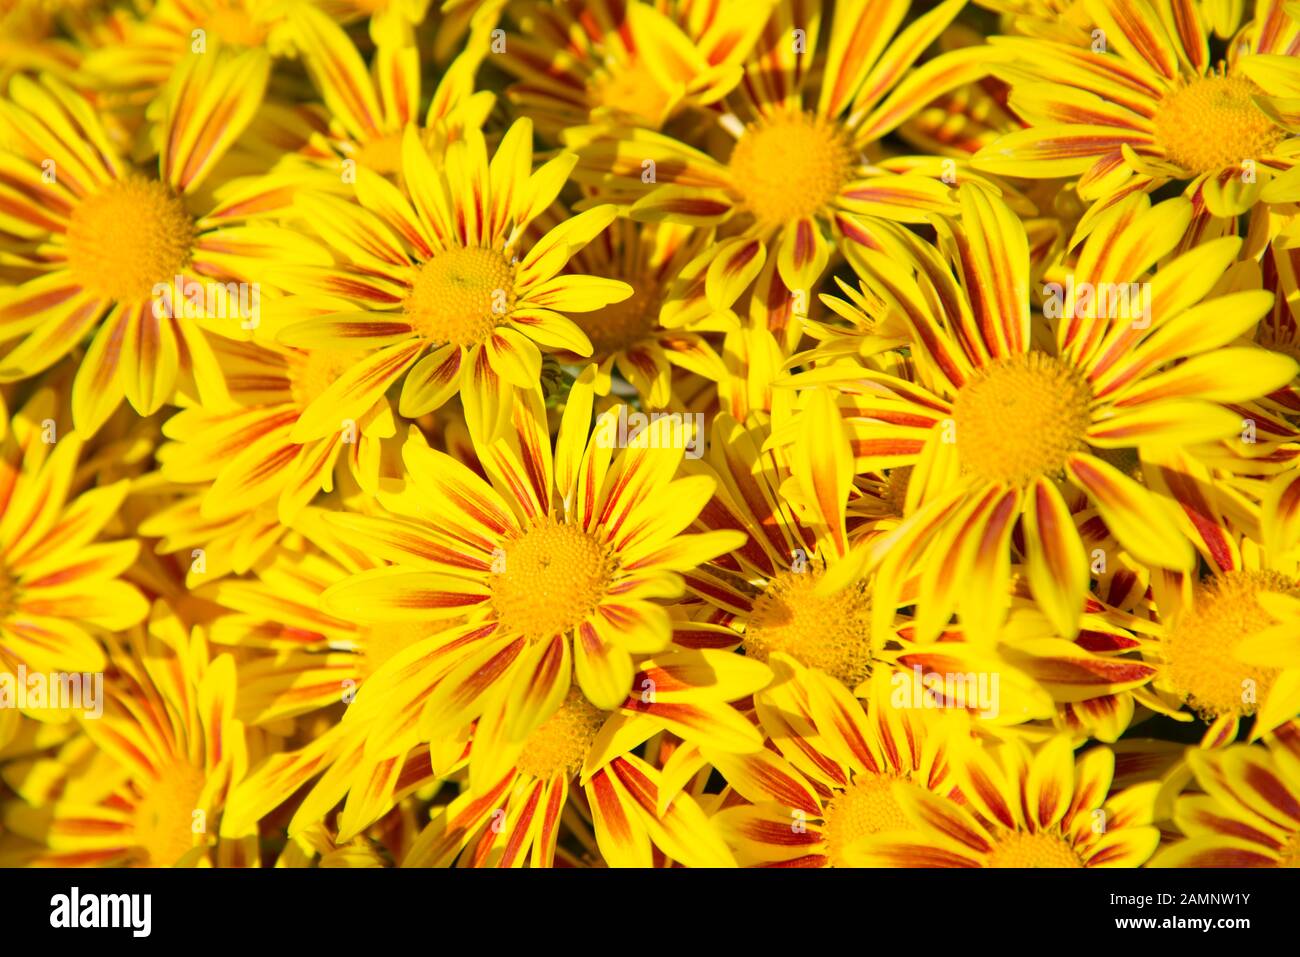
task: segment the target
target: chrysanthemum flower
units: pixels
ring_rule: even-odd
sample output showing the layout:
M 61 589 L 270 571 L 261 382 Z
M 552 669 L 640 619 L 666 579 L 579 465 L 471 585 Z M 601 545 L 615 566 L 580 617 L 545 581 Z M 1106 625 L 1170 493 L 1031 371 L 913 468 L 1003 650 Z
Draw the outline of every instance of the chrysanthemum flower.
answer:
M 263 2 L 256 0 L 160 0 L 139 14 L 119 17 L 116 24 L 119 35 L 91 50 L 84 59 L 81 75 L 112 104 L 127 103 L 138 110 L 154 98 L 187 61 L 207 56 L 222 46 L 236 52 L 258 51 L 275 56 L 287 55 L 292 49 L 291 35 L 284 15 L 292 4 Z M 256 89 L 253 104 L 259 103 L 265 87 Z
M 613 200 L 633 201 L 632 218 L 727 226 L 739 234 L 716 246 L 713 272 L 718 280 L 755 277 L 769 254 L 775 258 L 783 284 L 808 296 L 829 261 L 831 250 L 826 233 L 861 238 L 865 232 L 852 213 L 916 223 L 951 208 L 947 185 L 925 176 L 886 174 L 872 163 L 876 142 L 936 97 L 986 73 L 988 48 L 970 48 L 939 56 L 913 71 L 908 70 L 955 16 L 965 0 L 948 0 L 895 34 L 909 10 L 908 1 L 837 3 L 825 52 L 818 51 L 820 17 L 804 14 L 792 0 L 782 0 L 767 23 L 740 85 L 727 102 L 734 112 L 723 125 L 736 140 L 724 162 L 669 136 L 629 126 L 574 129 L 565 140 L 583 156 L 577 177 Z
M 1242 722 L 1253 717 L 1250 739 L 1254 741 L 1300 714 L 1300 653 L 1295 636 L 1300 625 L 1300 564 L 1295 557 L 1300 535 L 1294 470 L 1280 474 L 1262 486 L 1260 503 L 1251 502 L 1213 483 L 1208 472 L 1184 460 L 1174 459 L 1151 474 L 1183 508 L 1210 573 L 1204 576 L 1170 575 L 1152 582 L 1161 622 L 1159 639 L 1144 650 L 1161 667 L 1154 685 L 1167 699 L 1153 706 L 1157 711 L 1174 712 L 1185 703 L 1209 725 L 1201 741 L 1205 747 L 1217 747 L 1237 739 Z M 1244 534 L 1242 526 L 1254 529 L 1254 535 Z
M 1213 753 L 1189 748 L 1186 759 L 1200 792 L 1181 795 L 1175 804 L 1174 822 L 1185 837 L 1160 850 L 1149 866 L 1191 868 L 1294 867 L 1300 864 L 1300 746 L 1294 726 L 1265 746 L 1240 744 Z
M 743 546 L 687 573 L 687 583 L 694 593 L 719 609 L 710 622 L 736 630 L 746 655 L 765 661 L 777 653 L 824 672 L 854 690 L 868 678 L 885 642 L 873 640 L 871 624 L 872 597 L 868 582 L 851 577 L 825 587 L 851 546 L 846 510 L 851 493 L 851 455 L 841 419 L 830 396 L 822 393 L 804 421 L 807 441 L 797 443 L 792 450 L 768 448 L 769 428 L 756 417 L 743 426 L 724 413 L 715 416 L 708 460 L 719 489 L 698 523 L 707 530 L 741 530 L 749 539 Z
M 350 178 L 341 174 L 348 160 L 386 176 L 398 173 L 402 166 L 403 133 L 408 125 L 422 123 L 424 141 L 437 156 L 463 125 L 481 127 L 496 98 L 487 90 L 475 91 L 475 73 L 489 48 L 487 36 L 471 36 L 463 53 L 444 72 L 421 121 L 421 55 L 408 37 L 386 38 L 377 44 L 369 72 L 357 49 L 342 28 L 317 8 L 302 4 L 288 16 L 301 58 L 325 105 L 327 128 L 323 131 L 294 131 L 294 115 L 277 111 L 270 125 L 286 124 L 279 134 L 306 136 L 303 155 L 325 175 L 311 179 L 313 187 L 334 184 L 341 191 L 351 192 Z M 302 184 L 302 171 L 291 164 L 283 175 Z M 277 135 L 261 129 L 259 134 L 270 137 Z
M 1036 39 L 997 38 L 993 41 L 1013 56 L 994 71 L 1011 85 L 1010 106 L 1029 126 L 988 146 L 973 160 L 976 168 L 1013 177 L 1077 177 L 1080 196 L 1106 205 L 1135 190 L 1151 191 L 1171 181 L 1185 182 L 1187 194 L 1217 217 L 1233 217 L 1249 210 L 1257 201 L 1281 202 L 1287 183 L 1272 184 L 1276 175 L 1295 167 L 1297 148 L 1294 98 L 1300 86 L 1300 26 L 1285 14 L 1282 0 L 1255 0 L 1253 21 L 1229 46 L 1227 63 L 1212 63 L 1204 21 L 1194 8 L 1175 20 L 1174 7 L 1141 0 L 1086 0 L 1087 13 L 1102 35 L 1104 52 Z
M 519 113 L 532 117 L 543 135 L 553 138 L 569 127 L 608 122 L 659 129 L 684 110 L 703 108 L 718 101 L 739 82 L 743 64 L 764 26 L 774 0 L 730 0 L 708 5 L 674 2 L 664 9 L 646 2 L 533 2 L 514 11 L 520 29 L 507 35 L 499 65 L 520 80 L 505 91 Z
M 1161 834 L 1152 824 L 1158 780 L 1110 793 L 1116 758 L 1106 746 L 1091 747 L 1076 758 L 1067 736 L 1057 736 L 1033 752 L 1019 740 L 995 745 L 954 737 L 949 750 L 951 774 L 966 803 L 962 805 L 917 788 L 895 788 L 893 792 L 912 828 L 865 838 L 860 854 L 867 866 L 1035 868 L 1138 867 L 1156 850 Z
M 509 737 L 519 741 L 551 714 L 567 696 L 573 676 L 594 705 L 608 710 L 619 706 L 631 688 L 634 654 L 652 654 L 667 649 L 673 631 L 667 610 L 659 601 L 682 594 L 681 573 L 739 544 L 743 536 L 731 531 L 683 535 L 712 494 L 714 483 L 704 475 L 675 479 L 684 451 L 682 436 L 672 436 L 672 419 L 660 419 L 632 438 L 617 455 L 617 410 L 600 416 L 594 435 L 589 429 L 594 371 L 590 366 L 571 391 L 553 454 L 539 391 L 520 392 L 510 433 L 496 441 L 474 440 L 488 481 L 413 435 L 403 449 L 408 481 L 403 493 L 379 496 L 393 517 L 338 515 L 336 520 L 373 554 L 395 561 L 395 566 L 358 575 L 324 593 L 323 609 L 340 617 L 396 622 L 467 620 L 409 648 L 374 675 L 348 714 L 384 713 L 384 738 L 410 734 L 417 717 L 429 738 L 460 727 L 482 713 L 485 691 L 502 682 L 512 689 L 504 704 Z M 665 495 L 677 505 L 669 513 L 661 509 Z
M 414 623 L 367 625 L 334 617 L 320 609 L 320 596 L 333 585 L 385 565 L 348 541 L 348 536 L 329 521 L 325 510 L 309 506 L 297 516 L 291 540 L 279 544 L 259 562 L 252 578 L 227 577 L 198 587 L 195 594 L 229 611 L 212 621 L 209 630 L 212 643 L 253 652 L 241 662 L 240 718 L 251 724 L 264 724 L 348 702 L 368 677 L 407 645 L 433 634 L 439 624 Z
M 306 409 L 290 434 L 294 442 L 306 442 L 336 431 L 340 418 L 356 419 L 395 383 L 404 379 L 398 411 L 410 419 L 438 408 L 458 391 L 469 421 L 495 433 L 508 422 L 514 390 L 534 388 L 539 381 L 543 346 L 590 354 L 591 342 L 562 312 L 591 311 L 628 298 L 631 288 L 615 279 L 560 273 L 570 257 L 613 219 L 612 206 L 594 208 L 555 228 L 525 250 L 522 242 L 527 226 L 556 198 L 577 158 L 568 153 L 557 156 L 532 173 L 532 126 L 526 118 L 512 124 L 489 163 L 484 135 L 472 127 L 447 148 L 443 166 L 436 166 L 413 127 L 406 128 L 402 154 L 404 193 L 368 169 L 357 168 L 357 206 L 322 195 L 301 196 L 298 209 L 336 253 L 339 262 L 332 266 L 281 267 L 279 279 L 307 307 L 333 306 L 334 314 L 294 324 L 279 333 L 282 343 L 310 349 L 369 349 Z
M 657 410 L 667 408 L 672 397 L 674 366 L 714 380 L 721 375 L 722 362 L 703 334 L 723 323 L 714 320 L 715 309 L 730 306 L 729 301 L 712 304 L 706 300 L 703 282 L 692 267 L 709 240 L 709 233 L 676 224 L 640 224 L 618 219 L 571 259 L 571 271 L 608 277 L 629 283 L 633 291 L 631 297 L 591 312 L 579 314 L 574 320 L 592 344 L 591 361 L 597 363 L 596 395 L 609 395 L 615 369 L 636 391 L 646 409 Z M 583 356 L 562 350 L 556 355 L 561 362 L 582 363 Z
M 872 676 L 869 706 L 855 699 L 837 680 L 779 654 L 773 661 L 779 676 L 774 684 L 754 698 L 762 727 L 776 749 L 747 754 L 718 754 L 706 748 L 705 755 L 748 804 L 724 808 L 713 817 L 742 864 L 786 867 L 863 866 L 858 850 L 869 836 L 908 825 L 895 789 L 929 791 L 945 797 L 954 789 L 948 758 L 951 737 L 967 733 L 957 715 L 895 706 L 891 701 L 894 684 L 884 669 Z
M 3 814 L 6 827 L 48 848 L 28 855 L 28 862 L 51 866 L 162 866 L 207 864 L 222 805 L 229 786 L 243 775 L 248 758 L 243 726 L 232 716 L 236 694 L 236 667 L 229 654 L 211 658 L 201 633 L 189 634 L 166 608 L 158 605 L 147 634 L 140 628 L 121 638 L 112 655 L 113 672 L 104 681 L 104 714 L 81 722 L 85 734 L 109 760 L 62 776 L 83 778 L 41 808 L 11 802 Z M 48 769 L 35 776 L 48 781 L 54 772 Z M 226 847 L 223 857 L 236 850 Z
M 1061 479 L 1080 489 L 1127 553 L 1157 568 L 1190 569 L 1193 556 L 1189 541 L 1171 515 L 1172 509 L 1106 459 L 1125 449 L 1192 444 L 1234 435 L 1242 427 L 1237 415 L 1215 403 L 1246 400 L 1267 393 L 1294 377 L 1295 361 L 1257 347 L 1225 348 L 1252 330 L 1272 299 L 1259 290 L 1213 296 L 1214 287 L 1240 247 L 1236 237 L 1223 237 L 1150 269 L 1176 246 L 1192 216 L 1191 203 L 1181 198 L 1154 205 L 1138 193 L 1107 210 L 1080 251 L 1073 275 L 1090 289 L 1131 282 L 1150 282 L 1149 320 L 1140 304 L 1132 315 L 1100 295 L 1085 301 L 1065 294 L 1050 346 L 1035 332 L 1028 294 L 1028 243 L 1022 226 L 995 196 L 969 184 L 961 189 L 962 223 L 939 223 L 949 263 L 928 246 L 897 231 L 898 246 L 850 253 L 850 259 L 905 329 L 917 367 L 917 382 L 843 364 L 807 373 L 813 383 L 848 389 L 847 414 L 860 468 L 913 466 L 908 515 L 899 527 L 868 546 L 882 563 L 875 594 L 889 605 L 906 576 L 921 574 L 916 626 L 923 642 L 938 634 L 954 610 L 975 633 L 991 633 L 1006 613 L 1012 544 L 1024 558 L 1031 592 L 1065 639 L 1075 636 L 1089 583 L 1089 559 L 1062 494 Z
M 517 866 L 530 859 L 532 866 L 550 866 L 554 859 L 560 818 L 575 782 L 581 784 L 601 854 L 610 866 L 651 866 L 654 845 L 687 866 L 727 866 L 733 863 L 730 853 L 690 795 L 664 792 L 672 783 L 668 776 L 628 751 L 667 728 L 697 749 L 727 753 L 759 751 L 762 740 L 751 724 L 726 703 L 752 694 L 770 682 L 770 671 L 760 664 L 726 652 L 674 650 L 639 663 L 629 697 L 614 714 L 595 708 L 575 685 L 558 709 L 523 740 L 512 741 L 502 721 L 506 709 L 490 704 L 474 730 L 469 755 L 469 788 L 436 813 L 405 866 L 445 866 L 467 849 L 462 860 L 477 866 Z
M 43 243 L 44 273 L 0 296 L 0 339 L 11 343 L 0 363 L 0 380 L 22 379 L 45 369 L 94 333 L 72 389 L 72 412 L 78 431 L 92 435 L 125 397 L 142 416 L 154 413 L 178 391 L 217 403 L 226 395 L 222 374 L 207 335 L 247 338 L 254 292 L 259 295 L 266 248 L 257 227 L 236 227 L 237 211 L 217 209 L 206 215 L 191 212 L 192 198 L 251 117 L 266 81 L 268 62 L 258 54 L 230 57 L 214 55 L 190 57 L 172 80 L 157 179 L 143 177 L 118 155 L 88 101 L 52 77 L 39 84 L 21 76 L 11 81 L 9 101 L 0 101 L 0 121 L 13 145 L 0 156 L 5 228 Z
M 119 579 L 136 559 L 140 544 L 133 540 L 98 541 L 103 531 L 115 517 L 128 491 L 127 480 L 89 489 L 77 472 L 84 440 L 75 433 L 59 434 L 53 393 L 42 390 L 17 413 L 0 446 L 0 669 L 11 673 L 21 664 L 33 671 L 101 671 L 105 657 L 96 636 L 106 630 L 125 630 L 146 616 L 149 606 L 136 588 Z
M 201 513 L 206 518 L 223 520 L 269 503 L 275 504 L 280 521 L 288 526 L 319 491 L 332 491 L 336 466 L 345 464 L 362 488 L 374 493 L 381 473 L 381 441 L 397 434 L 388 400 L 381 396 L 355 420 L 340 420 L 328 435 L 300 444 L 289 438 L 302 413 L 358 359 L 355 350 L 306 350 L 231 341 L 212 344 L 238 407 L 190 408 L 178 412 L 162 428 L 169 441 L 156 452 L 164 478 L 177 483 L 212 483 L 202 498 Z

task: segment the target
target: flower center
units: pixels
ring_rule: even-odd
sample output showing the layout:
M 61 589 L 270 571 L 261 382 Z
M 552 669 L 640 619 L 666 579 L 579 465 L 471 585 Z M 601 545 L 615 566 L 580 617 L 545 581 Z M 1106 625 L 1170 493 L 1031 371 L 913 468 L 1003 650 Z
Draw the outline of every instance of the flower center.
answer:
M 834 122 L 808 114 L 798 113 L 749 125 L 731 154 L 730 167 L 736 188 L 741 193 L 746 207 L 763 227 L 774 227 L 792 223 L 819 212 L 831 203 L 850 176 L 852 164 L 847 138 Z
M 887 477 L 885 491 L 885 499 L 891 510 L 891 515 L 904 516 L 907 493 L 913 470 L 913 466 L 903 466 L 891 469 Z
M 296 351 L 288 357 L 288 374 L 291 392 L 300 409 L 305 409 L 309 405 L 353 365 L 356 355 L 352 350 L 325 349 L 315 349 L 308 351 Z
M 558 775 L 570 777 L 578 773 L 608 714 L 590 704 L 578 688 L 572 687 L 561 707 L 528 736 L 516 764 L 520 772 L 546 781 Z
M 661 85 L 648 75 L 644 63 L 632 60 L 627 62 L 611 64 L 604 69 L 596 71 L 588 82 L 588 101 L 598 105 L 615 114 L 621 122 L 656 129 L 665 123 L 674 100 Z
M 195 845 L 194 811 L 198 810 L 198 801 L 206 779 L 200 769 L 188 764 L 178 763 L 162 770 L 158 778 L 150 783 L 135 812 L 133 824 L 136 844 L 148 855 L 148 866 L 168 868 Z
M 649 336 L 657 324 L 657 310 L 645 295 L 639 291 L 642 286 L 638 283 L 631 283 L 635 291 L 630 298 L 589 313 L 575 313 L 573 319 L 587 335 L 593 346 L 593 354 L 591 358 L 597 361 L 624 352 Z
M 1045 353 L 1032 352 L 1001 359 L 982 369 L 959 389 L 954 404 L 957 451 L 963 470 L 991 483 L 1027 484 L 1039 476 L 1060 474 L 1070 454 L 1084 448 L 1084 436 L 1089 423 L 1090 386 L 1074 368 Z
M 827 854 L 834 866 L 853 866 L 852 858 L 848 853 L 852 845 L 861 838 L 886 831 L 910 829 L 911 825 L 906 814 L 892 793 L 892 783 L 901 779 L 886 775 L 862 774 L 857 776 L 846 790 L 840 793 L 825 807 L 823 832 L 827 845 Z M 908 781 L 906 785 L 914 789 L 918 786 Z
M 1284 132 L 1255 103 L 1251 97 L 1262 92 L 1253 82 L 1243 77 L 1212 75 L 1193 80 L 1168 94 L 1160 103 L 1154 120 L 1157 143 L 1174 162 L 1193 173 L 1214 173 L 1247 160 L 1268 155 L 1284 136 Z
M 118 301 L 149 299 L 156 283 L 170 283 L 190 261 L 195 234 L 194 225 L 181 200 L 166 185 L 155 181 L 134 178 L 117 182 L 81 202 L 72 212 L 67 232 L 69 269 L 77 283 L 94 295 Z
M 1300 868 L 1300 830 L 1291 834 L 1278 853 L 1278 866 L 1282 868 Z
M 546 518 L 518 537 L 503 544 L 494 567 L 499 569 L 490 582 L 493 608 L 507 630 L 540 640 L 569 631 L 593 613 L 611 581 L 617 565 L 612 549 L 577 526 L 562 524 Z
M 1015 831 L 1004 833 L 999 837 L 988 861 L 988 866 L 995 868 L 1083 868 L 1083 862 L 1070 845 L 1058 835 L 1047 832 L 1031 833 Z
M 495 327 L 508 315 L 515 302 L 514 266 L 497 250 L 472 247 L 457 247 L 442 252 L 419 267 L 404 306 L 406 315 L 424 337 L 436 343 L 449 343 L 468 347 L 485 342 Z
M 1233 650 L 1244 639 L 1278 622 L 1259 604 L 1257 596 L 1264 591 L 1300 597 L 1300 585 L 1283 574 L 1266 571 L 1233 571 L 1215 577 L 1197 589 L 1191 607 L 1181 615 L 1163 643 L 1167 681 L 1201 716 L 1209 718 L 1224 714 L 1251 715 L 1264 699 L 1278 673 L 1275 669 L 1260 668 L 1238 660 Z
M 16 607 L 19 588 L 16 578 L 10 571 L 2 553 L 0 553 L 0 621 L 4 621 Z
M 401 163 L 403 136 L 399 131 L 368 141 L 357 150 L 354 157 L 359 165 L 381 174 L 386 175 L 397 173 L 401 168 Z
M 765 662 L 775 652 L 788 654 L 804 666 L 819 669 L 852 688 L 870 675 L 872 660 L 870 637 L 870 597 L 864 586 L 857 584 L 829 595 L 819 595 L 814 591 L 822 572 L 810 569 L 803 572 L 782 572 L 772 579 L 754 604 L 744 635 L 745 653 Z

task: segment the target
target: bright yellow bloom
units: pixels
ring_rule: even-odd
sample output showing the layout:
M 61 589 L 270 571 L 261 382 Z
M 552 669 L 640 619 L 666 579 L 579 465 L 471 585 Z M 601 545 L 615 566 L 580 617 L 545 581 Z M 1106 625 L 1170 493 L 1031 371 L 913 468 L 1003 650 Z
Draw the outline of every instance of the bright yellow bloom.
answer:
M 1196 13 L 1175 20 L 1170 3 L 1145 0 L 1085 0 L 1087 13 L 1101 35 L 1091 49 L 1040 40 L 1001 38 L 995 41 L 1011 58 L 994 72 L 1011 85 L 1010 106 L 1030 127 L 992 142 L 973 161 L 979 169 L 1012 177 L 1078 177 L 1078 193 L 1104 208 L 1135 191 L 1152 191 L 1171 181 L 1186 182 L 1185 194 L 1215 217 L 1235 217 L 1259 203 L 1293 202 L 1300 187 L 1300 174 L 1294 174 L 1296 148 L 1294 98 L 1300 88 L 1300 26 L 1285 14 L 1281 0 L 1255 0 L 1252 22 L 1228 44 L 1228 60 L 1215 65 L 1210 58 L 1206 25 Z
M 541 374 L 542 347 L 590 355 L 591 342 L 563 313 L 592 311 L 627 298 L 632 289 L 618 280 L 560 272 L 573 254 L 613 220 L 613 207 L 597 207 L 571 219 L 526 247 L 526 227 L 555 200 L 577 158 L 563 153 L 532 172 L 532 124 L 524 118 L 511 126 L 489 164 L 486 142 L 478 129 L 467 128 L 436 166 L 413 127 L 407 126 L 402 148 L 403 192 L 366 168 L 357 168 L 357 206 L 319 193 L 300 196 L 297 209 L 337 254 L 338 264 L 285 266 L 276 271 L 279 281 L 296 296 L 285 307 L 330 313 L 287 326 L 279 335 L 281 343 L 305 349 L 365 350 L 360 357 L 308 406 L 289 435 L 294 442 L 306 442 L 336 431 L 340 418 L 357 419 L 396 382 L 403 382 L 398 412 L 411 419 L 433 411 L 459 392 L 468 420 L 495 434 L 507 426 L 515 390 L 535 388 Z

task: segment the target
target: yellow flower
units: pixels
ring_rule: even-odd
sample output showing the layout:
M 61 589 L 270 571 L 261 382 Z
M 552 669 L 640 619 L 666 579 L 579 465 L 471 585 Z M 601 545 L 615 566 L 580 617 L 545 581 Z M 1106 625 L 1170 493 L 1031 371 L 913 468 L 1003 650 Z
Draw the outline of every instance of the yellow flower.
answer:
M 261 54 L 213 55 L 186 58 L 168 88 L 164 147 L 159 157 L 157 179 L 137 173 L 114 149 L 88 100 L 53 77 L 37 83 L 19 75 L 11 84 L 8 101 L 0 101 L 0 127 L 12 131 L 9 150 L 0 150 L 0 166 L 25 185 L 20 191 L 0 180 L 0 194 L 6 199 L 6 228 L 43 244 L 43 274 L 0 295 L 0 340 L 10 343 L 0 364 L 0 382 L 26 378 L 44 370 L 94 333 L 72 389 L 73 420 L 80 432 L 93 435 L 125 397 L 141 415 L 150 415 L 180 392 L 218 403 L 225 395 L 224 378 L 207 336 L 247 338 L 249 324 L 256 321 L 251 305 L 264 250 L 256 227 L 234 228 L 235 216 L 218 208 L 205 215 L 192 212 L 193 196 L 254 114 L 270 65 Z
M 1152 824 L 1158 782 L 1153 781 L 1117 792 L 1110 791 L 1116 758 L 1106 746 L 1093 747 L 1076 758 L 1066 737 L 1055 737 L 1035 751 L 1019 741 L 988 745 L 962 739 L 954 740 L 951 755 L 953 778 L 966 801 L 965 805 L 918 789 L 894 788 L 894 797 L 902 806 L 911 827 L 866 838 L 860 851 L 865 866 L 1040 868 L 1139 867 L 1152 855 L 1160 840 L 1160 831 Z
M 120 579 L 136 560 L 140 543 L 132 540 L 100 540 L 103 530 L 113 521 L 127 493 L 129 480 L 89 488 L 79 469 L 84 438 L 74 432 L 60 435 L 53 392 L 41 391 L 17 413 L 0 447 L 0 671 L 13 672 L 20 664 L 32 671 L 99 672 L 106 661 L 97 634 L 129 628 L 145 618 L 149 607 L 137 588 Z
M 25 838 L 43 843 L 45 848 L 14 851 L 24 863 L 51 866 L 160 866 L 212 864 L 210 852 L 227 789 L 242 777 L 249 761 L 243 726 L 233 717 L 237 681 L 235 663 L 229 655 L 210 657 L 201 632 L 189 633 L 169 609 L 159 604 L 147 629 L 137 628 L 113 643 L 113 674 L 104 682 L 103 715 L 81 719 L 81 729 L 97 750 L 83 765 L 59 765 L 59 758 L 42 758 L 30 777 L 30 787 L 47 789 L 37 807 L 14 800 L 5 809 L 5 826 Z M 219 849 L 217 861 L 228 865 L 248 850 L 230 846 Z
M 1185 193 L 1216 217 L 1235 217 L 1259 203 L 1294 202 L 1300 176 L 1294 173 L 1296 145 L 1293 99 L 1300 82 L 1300 34 L 1277 0 L 1255 0 L 1253 22 L 1228 43 L 1228 60 L 1215 64 L 1210 57 L 1205 23 L 1197 13 L 1174 20 L 1169 8 L 1143 0 L 1086 0 L 1086 10 L 1100 35 L 1091 49 L 1028 38 L 999 38 L 996 42 L 1012 57 L 994 72 L 1011 85 L 1010 106 L 1029 126 L 987 145 L 973 160 L 977 169 L 1019 177 L 1077 177 L 1080 196 L 1105 208 L 1135 190 L 1152 191 L 1173 180 L 1186 183 Z
M 366 168 L 357 168 L 357 206 L 319 193 L 300 196 L 297 209 L 330 246 L 340 261 L 333 265 L 284 266 L 277 272 L 283 285 L 297 296 L 286 306 L 330 313 L 283 328 L 280 343 L 306 349 L 367 350 L 307 407 L 289 435 L 294 442 L 306 442 L 336 431 L 341 418 L 357 420 L 394 382 L 403 382 L 398 412 L 409 419 L 436 410 L 458 391 L 468 419 L 494 433 L 506 428 L 515 390 L 535 388 L 540 376 L 543 347 L 590 355 L 591 342 L 562 312 L 592 311 L 627 298 L 632 290 L 625 283 L 600 277 L 560 273 L 572 255 L 613 220 L 613 207 L 596 207 L 567 221 L 524 249 L 525 228 L 556 198 L 577 158 L 561 153 L 532 173 L 532 127 L 526 118 L 512 124 L 489 163 L 484 135 L 469 126 L 436 166 L 413 127 L 407 126 L 402 149 L 403 192 Z
M 883 341 L 905 335 L 916 367 L 915 381 L 845 362 L 803 374 L 810 385 L 844 389 L 843 405 L 861 470 L 912 466 L 906 518 L 895 529 L 858 549 L 878 571 L 875 598 L 888 606 L 911 575 L 919 575 L 916 623 L 920 641 L 933 640 L 955 610 L 975 634 L 992 634 L 1007 613 L 1012 552 L 1021 554 L 1032 595 L 1065 639 L 1076 635 L 1090 579 L 1090 562 L 1063 492 L 1079 489 L 1127 554 L 1152 567 L 1184 571 L 1192 566 L 1193 551 L 1169 503 L 1110 463 L 1120 452 L 1225 439 L 1241 431 L 1241 418 L 1223 405 L 1264 395 L 1294 378 L 1297 364 L 1289 357 L 1251 346 L 1225 348 L 1253 329 L 1272 300 L 1268 291 L 1244 290 L 1216 296 L 1214 287 L 1241 247 L 1236 237 L 1223 237 L 1152 267 L 1173 252 L 1193 214 L 1190 203 L 1180 198 L 1153 205 L 1144 194 L 1133 194 L 1106 211 L 1082 246 L 1073 273 L 1079 284 L 1049 292 L 1046 321 L 1031 314 L 1027 244 L 1024 229 L 1005 204 L 977 184 L 961 187 L 962 223 L 940 224 L 947 257 L 897 229 L 883 251 L 850 249 L 850 260 L 891 312 L 890 326 L 874 330 Z M 1138 291 L 1125 308 L 1114 296 L 1081 292 L 1120 286 Z M 1023 529 L 1024 546 L 1011 540 L 1018 521 Z

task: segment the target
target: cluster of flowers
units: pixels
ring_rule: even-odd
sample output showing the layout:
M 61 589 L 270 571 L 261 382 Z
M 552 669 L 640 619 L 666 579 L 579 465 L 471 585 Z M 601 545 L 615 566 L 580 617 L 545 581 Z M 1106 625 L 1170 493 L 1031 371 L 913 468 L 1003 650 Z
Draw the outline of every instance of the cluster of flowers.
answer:
M 207 866 L 1296 866 L 1300 843 L 1300 4 L 1270 0 L 460 0 L 0 0 L 0 864 Z

